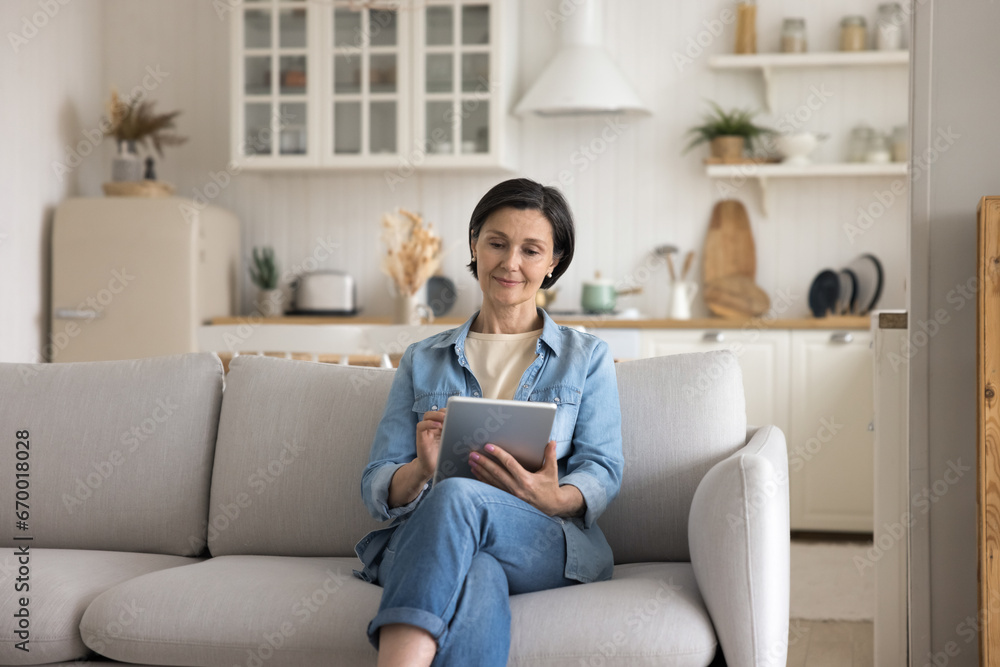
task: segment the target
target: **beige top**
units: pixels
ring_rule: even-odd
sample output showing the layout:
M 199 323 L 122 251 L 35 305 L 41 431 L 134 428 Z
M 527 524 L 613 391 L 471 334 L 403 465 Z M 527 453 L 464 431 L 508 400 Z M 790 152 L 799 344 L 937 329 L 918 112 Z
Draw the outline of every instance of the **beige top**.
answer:
M 473 374 L 480 383 L 483 398 L 504 399 L 513 399 L 520 379 L 525 371 L 535 361 L 537 341 L 543 329 L 515 334 L 489 334 L 468 332 L 465 343 L 465 355 Z

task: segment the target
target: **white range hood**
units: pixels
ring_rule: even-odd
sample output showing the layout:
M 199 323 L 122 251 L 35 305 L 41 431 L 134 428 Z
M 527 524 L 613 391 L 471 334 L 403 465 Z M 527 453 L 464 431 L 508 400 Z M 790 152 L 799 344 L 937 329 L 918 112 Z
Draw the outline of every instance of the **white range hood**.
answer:
M 603 49 L 601 35 L 601 0 L 577 0 L 576 6 L 561 25 L 561 47 L 553 59 L 516 106 L 515 113 L 522 115 L 534 114 L 544 116 L 588 115 L 600 114 L 650 113 L 621 72 Z

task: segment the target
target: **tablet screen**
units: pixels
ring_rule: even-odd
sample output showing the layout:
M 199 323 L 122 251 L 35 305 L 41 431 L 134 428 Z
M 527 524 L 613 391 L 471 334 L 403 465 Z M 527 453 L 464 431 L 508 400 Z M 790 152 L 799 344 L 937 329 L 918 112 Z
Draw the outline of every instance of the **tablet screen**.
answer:
M 433 483 L 449 477 L 475 478 L 468 464 L 469 452 L 477 451 L 487 455 L 483 448 L 486 443 L 495 444 L 509 453 L 526 469 L 533 472 L 541 467 L 545 447 L 550 438 L 557 407 L 555 403 L 476 398 L 454 396 L 448 399 L 438 461 Z

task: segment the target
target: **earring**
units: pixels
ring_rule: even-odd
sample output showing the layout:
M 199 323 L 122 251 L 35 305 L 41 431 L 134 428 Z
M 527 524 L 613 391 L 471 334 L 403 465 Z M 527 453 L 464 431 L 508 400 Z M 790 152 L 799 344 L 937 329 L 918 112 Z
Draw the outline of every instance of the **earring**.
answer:
M 551 273 L 553 272 L 550 272 L 546 275 L 551 278 L 553 274 Z

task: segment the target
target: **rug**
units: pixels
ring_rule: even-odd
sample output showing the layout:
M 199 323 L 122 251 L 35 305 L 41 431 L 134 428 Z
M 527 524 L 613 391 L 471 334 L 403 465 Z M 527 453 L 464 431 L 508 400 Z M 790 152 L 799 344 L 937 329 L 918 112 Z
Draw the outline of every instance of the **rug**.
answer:
M 873 621 L 875 604 L 874 567 L 859 568 L 857 562 L 864 562 L 872 543 L 846 543 L 808 542 L 793 540 L 791 544 L 791 584 L 790 619 Z

